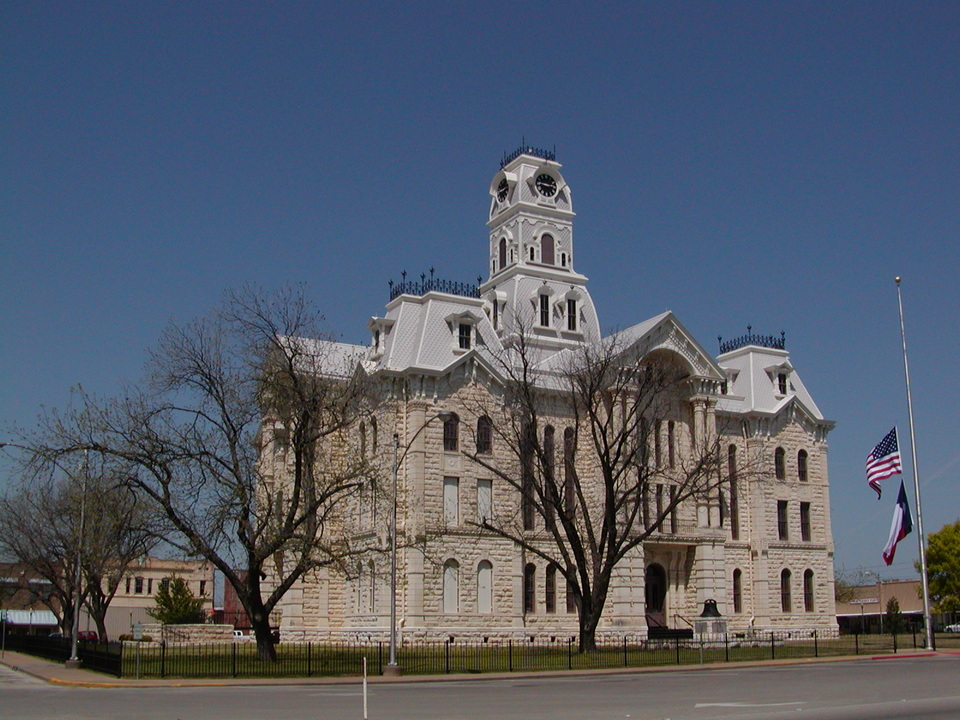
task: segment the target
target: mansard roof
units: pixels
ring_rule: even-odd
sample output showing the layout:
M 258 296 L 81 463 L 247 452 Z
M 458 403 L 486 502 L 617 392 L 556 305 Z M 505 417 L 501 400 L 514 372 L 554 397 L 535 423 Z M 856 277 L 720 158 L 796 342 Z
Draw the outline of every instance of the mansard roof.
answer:
M 789 360 L 789 353 L 784 349 L 766 347 L 756 344 L 744 346 L 720 355 L 717 361 L 724 371 L 728 379 L 728 392 L 719 402 L 718 409 L 732 413 L 776 415 L 785 411 L 793 404 L 799 406 L 810 418 L 819 422 L 827 422 Z M 787 393 L 780 393 L 778 377 L 781 373 L 786 374 Z
M 457 332 L 459 323 L 468 323 L 473 327 L 472 349 L 501 349 L 500 341 L 485 313 L 484 300 L 438 292 L 429 292 L 421 296 L 402 294 L 388 304 L 386 317 L 371 320 L 371 326 L 380 323 L 390 329 L 381 336 L 382 352 L 373 354 L 378 369 L 399 372 L 415 370 L 436 373 L 444 372 L 459 363 L 465 355 L 473 351 L 459 349 Z

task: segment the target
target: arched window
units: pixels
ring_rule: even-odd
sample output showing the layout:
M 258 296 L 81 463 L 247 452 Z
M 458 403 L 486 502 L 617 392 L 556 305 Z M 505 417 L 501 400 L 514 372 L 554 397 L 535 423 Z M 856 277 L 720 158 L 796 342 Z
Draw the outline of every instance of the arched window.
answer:
M 363 566 L 362 562 L 358 560 L 356 566 L 356 611 L 359 613 L 363 611 L 362 597 L 363 595 Z
M 489 561 L 483 560 L 478 564 L 477 571 L 477 611 L 481 614 L 490 614 L 493 610 L 493 584 L 492 565 Z
M 545 579 L 545 611 L 552 614 L 556 612 L 556 584 L 557 566 L 552 563 L 547 567 Z
M 573 614 L 577 612 L 576 595 L 576 587 L 574 582 L 568 579 L 566 582 L 566 614 Z M 573 568 L 574 574 L 577 568 Z
M 541 260 L 542 264 L 555 265 L 555 245 L 553 236 L 545 232 L 541 237 L 540 243 L 541 247 Z
M 792 611 L 792 605 L 791 582 L 792 576 L 789 569 L 783 569 L 781 573 L 780 580 L 781 608 L 784 613 L 788 613 Z
M 444 421 L 443 426 L 443 441 L 444 451 L 454 452 L 458 450 L 459 444 L 459 417 L 455 414 L 451 413 Z
M 491 419 L 486 416 L 481 416 L 477 422 L 476 448 L 477 454 L 487 454 L 492 452 L 492 447 L 493 431 Z
M 536 608 L 535 597 L 535 584 L 536 568 L 534 564 L 528 563 L 524 569 L 523 583 L 524 601 L 524 612 L 528 614 L 534 613 Z
M 806 450 L 801 449 L 798 453 L 797 458 L 797 464 L 798 480 L 801 482 L 808 482 L 808 454 Z
M 775 453 L 775 475 L 777 480 L 785 480 L 785 450 L 781 447 L 777 447 Z
M 733 609 L 735 614 L 739 614 L 742 613 L 742 571 L 736 568 L 733 572 L 733 587 L 732 591 L 733 597 Z
M 815 608 L 814 595 L 814 574 L 811 569 L 807 569 L 804 573 L 803 580 L 803 586 L 804 608 L 805 612 L 814 612 Z
M 447 614 L 455 614 L 459 612 L 459 563 L 455 560 L 451 559 L 446 561 L 443 567 L 443 612 Z
M 368 579 L 369 583 L 369 603 L 368 610 L 371 614 L 376 612 L 376 571 L 374 561 L 370 560 L 367 565 L 369 577 Z
M 500 270 L 504 269 L 507 263 L 507 242 L 505 238 L 501 238 L 499 244 L 499 268 Z
M 567 516 L 572 518 L 574 516 L 576 507 L 576 479 L 574 462 L 575 446 L 575 434 L 573 428 L 567 428 L 564 432 L 563 461 L 564 461 L 564 509 Z

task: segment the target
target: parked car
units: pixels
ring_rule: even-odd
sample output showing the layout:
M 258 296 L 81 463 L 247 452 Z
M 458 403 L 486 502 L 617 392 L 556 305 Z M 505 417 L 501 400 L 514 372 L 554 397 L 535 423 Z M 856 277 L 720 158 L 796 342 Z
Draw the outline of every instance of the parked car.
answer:
M 248 636 L 244 634 L 244 632 L 240 630 L 234 629 L 233 632 L 233 639 L 236 641 L 246 641 Z
M 956 624 L 950 625 L 944 628 L 944 631 L 950 633 L 960 633 L 960 623 Z
M 98 632 L 90 630 L 88 631 L 82 631 L 78 632 L 78 641 L 94 642 L 98 642 Z

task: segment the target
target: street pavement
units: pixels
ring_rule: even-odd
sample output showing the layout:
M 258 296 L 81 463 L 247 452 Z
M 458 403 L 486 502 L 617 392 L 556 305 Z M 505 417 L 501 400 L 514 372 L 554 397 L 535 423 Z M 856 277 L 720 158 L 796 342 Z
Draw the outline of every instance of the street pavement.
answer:
M 264 720 L 356 719 L 379 720 L 609 720 L 622 717 L 628 720 L 776 720 L 788 717 L 810 720 L 907 720 L 957 720 L 960 716 L 960 652 L 911 652 L 894 656 L 793 660 L 604 671 L 425 677 L 371 678 L 365 692 L 359 678 L 324 678 L 277 680 L 140 680 L 112 678 L 15 653 L 7 653 L 2 662 L 19 669 L 0 671 L 0 717 L 4 720 L 88 720 L 135 717 L 139 720 Z

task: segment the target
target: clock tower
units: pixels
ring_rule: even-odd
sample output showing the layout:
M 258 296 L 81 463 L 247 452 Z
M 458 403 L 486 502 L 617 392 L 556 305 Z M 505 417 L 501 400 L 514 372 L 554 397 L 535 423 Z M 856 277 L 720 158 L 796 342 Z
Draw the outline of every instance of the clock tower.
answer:
M 495 329 L 502 338 L 522 328 L 536 345 L 549 354 L 585 342 L 597 342 L 600 338 L 599 323 L 593 303 L 586 288 L 587 278 L 574 271 L 572 195 L 552 152 L 525 146 L 503 157 L 500 170 L 490 183 L 489 239 L 489 278 L 480 289 Z

